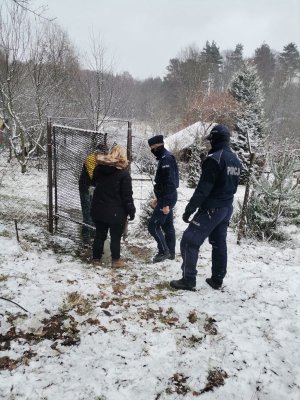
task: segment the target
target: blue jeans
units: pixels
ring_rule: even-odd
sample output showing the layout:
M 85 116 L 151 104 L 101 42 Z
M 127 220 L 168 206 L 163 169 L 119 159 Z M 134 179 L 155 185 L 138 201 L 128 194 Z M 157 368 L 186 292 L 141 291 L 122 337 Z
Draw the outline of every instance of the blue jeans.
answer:
M 94 226 L 90 213 L 91 209 L 91 203 L 92 199 L 91 196 L 88 191 L 80 191 L 80 198 L 82 213 L 83 223 L 92 226 Z M 91 241 L 89 240 L 94 237 L 94 230 L 85 225 L 82 225 L 81 229 L 81 233 L 83 244 L 87 244 Z
M 217 282 L 222 283 L 227 271 L 227 245 L 226 241 L 228 225 L 232 214 L 233 208 L 232 206 L 213 209 L 197 213 L 183 234 L 180 245 L 181 253 L 183 260 L 181 268 L 182 272 L 184 278 L 194 283 L 196 282 L 197 271 L 196 267 L 198 259 L 198 255 L 200 247 L 208 236 L 209 242 L 212 246 L 212 278 Z
M 158 203 L 153 212 L 148 224 L 148 229 L 149 233 L 153 236 L 157 243 L 158 251 L 160 253 L 164 253 L 169 251 L 171 254 L 175 254 L 175 247 L 176 243 L 175 230 L 173 222 L 173 208 L 175 204 L 172 204 L 169 214 L 165 215 L 161 210 L 162 208 L 162 203 L 158 201 Z

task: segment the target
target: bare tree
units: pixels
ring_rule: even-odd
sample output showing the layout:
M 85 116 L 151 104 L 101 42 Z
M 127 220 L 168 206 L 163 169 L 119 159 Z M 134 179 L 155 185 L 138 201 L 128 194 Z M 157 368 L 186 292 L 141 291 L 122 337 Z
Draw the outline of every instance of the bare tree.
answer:
M 76 57 L 66 34 L 55 24 L 49 23 L 41 27 L 30 24 L 27 11 L 14 5 L 7 11 L 5 19 L 0 12 L 0 92 L 3 114 L 9 121 L 9 134 L 11 149 L 21 165 L 22 172 L 25 172 L 28 159 L 36 152 L 38 148 L 42 148 L 45 131 L 45 116 L 55 109 L 65 98 L 64 93 L 68 93 L 67 87 L 68 83 L 68 72 L 76 63 Z
M 30 0 L 9 0 L 13 3 L 18 7 L 27 12 L 31 13 L 36 16 L 40 18 L 42 18 L 49 21 L 53 21 L 54 19 L 49 18 L 45 16 L 45 13 L 47 9 L 47 7 L 43 5 L 37 8 L 33 8 L 30 6 L 31 2 Z
M 204 95 L 201 93 L 193 99 L 194 100 L 190 103 L 188 112 L 185 118 L 186 124 L 190 124 L 198 121 L 202 121 L 209 130 L 210 125 L 207 125 L 207 123 L 223 123 L 232 128 L 234 124 L 234 118 L 239 108 L 238 104 L 233 98 L 228 91 L 226 92 L 212 92 L 208 95 Z
M 32 95 L 31 108 L 29 111 L 35 124 L 33 128 L 35 144 L 43 145 L 45 132 L 45 120 L 47 115 L 60 115 L 62 112 L 68 114 L 68 106 L 72 93 L 72 84 L 74 77 L 78 70 L 79 66 L 76 54 L 70 42 L 66 33 L 55 23 L 48 23 L 40 30 L 36 30 L 35 34 L 35 38 L 30 45 L 30 51 L 28 59 L 26 63 L 29 81 L 29 85 Z
M 30 39 L 30 28 L 25 16 L 24 10 L 20 10 L 16 5 L 8 10 L 6 18 L 0 12 L 0 47 L 1 55 L 0 78 L 0 90 L 2 107 L 4 115 L 9 119 L 9 136 L 11 147 L 22 166 L 22 171 L 25 171 L 26 159 L 26 129 L 19 112 L 21 104 L 24 100 L 24 94 L 21 89 L 26 79 L 26 70 L 22 61 L 26 59 L 27 49 Z
M 78 101 L 82 108 L 83 113 L 88 119 L 92 129 L 98 131 L 105 120 L 109 118 L 115 100 L 116 86 L 116 82 L 111 63 L 107 61 L 104 46 L 100 38 L 96 38 L 93 34 L 91 37 L 91 51 L 90 55 L 86 55 L 85 58 L 88 69 L 82 70 L 79 76 L 79 92 Z

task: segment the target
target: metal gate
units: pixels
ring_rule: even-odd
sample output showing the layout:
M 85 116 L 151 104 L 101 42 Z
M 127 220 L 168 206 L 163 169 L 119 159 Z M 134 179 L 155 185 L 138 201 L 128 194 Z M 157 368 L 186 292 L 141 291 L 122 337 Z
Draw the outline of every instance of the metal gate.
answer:
M 129 161 L 132 161 L 132 126 L 130 121 L 120 120 L 110 120 L 103 123 L 101 131 L 94 131 L 82 128 L 54 123 L 48 118 L 47 129 L 48 169 L 48 202 L 49 206 L 48 225 L 48 230 L 52 233 L 57 232 L 62 236 L 76 241 L 80 241 L 81 237 L 80 233 L 83 225 L 82 214 L 78 183 L 83 164 L 86 156 L 96 150 L 96 145 L 101 144 L 109 149 L 115 144 L 119 144 L 126 148 Z M 94 227 L 88 225 L 91 230 Z

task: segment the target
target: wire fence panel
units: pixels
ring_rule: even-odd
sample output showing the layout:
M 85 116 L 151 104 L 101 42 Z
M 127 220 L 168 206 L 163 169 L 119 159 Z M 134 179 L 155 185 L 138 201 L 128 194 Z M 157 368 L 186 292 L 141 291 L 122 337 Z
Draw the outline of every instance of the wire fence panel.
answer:
M 52 128 L 53 156 L 54 213 L 55 231 L 63 236 L 71 238 L 77 242 L 81 242 L 86 231 L 92 236 L 94 229 L 90 216 L 91 191 L 83 193 L 79 191 L 79 180 L 83 165 L 87 156 L 96 152 L 96 146 L 100 147 L 100 152 L 110 151 L 114 144 L 120 144 L 127 149 L 128 143 L 128 121 L 111 121 L 108 123 L 104 123 L 102 127 L 103 131 L 100 132 L 62 125 L 54 124 Z
M 131 123 L 127 121 L 107 121 L 102 124 L 101 132 L 85 129 L 87 123 L 86 119 L 54 118 L 55 123 L 50 125 L 51 131 L 46 144 L 37 146 L 35 151 L 31 152 L 34 141 L 26 144 L 26 168 L 23 172 L 21 163 L 17 160 L 19 154 L 15 154 L 6 135 L 0 143 L 0 218 L 4 221 L 16 221 L 19 225 L 27 223 L 40 227 L 46 227 L 48 223 L 48 230 L 57 232 L 62 236 L 78 242 L 82 240 L 82 231 L 85 225 L 93 231 L 91 219 L 87 223 L 83 216 L 78 183 L 84 161 L 87 155 L 95 151 L 96 145 L 100 143 L 109 150 L 116 144 L 120 144 L 126 148 L 131 164 L 131 171 L 135 202 L 137 209 L 149 198 L 149 191 L 152 191 L 152 181 L 156 165 L 155 160 L 150 151 L 145 134 L 137 132 L 131 137 Z M 49 229 L 50 220 L 53 230 Z M 36 181 L 40 182 L 36 190 Z M 19 146 L 15 146 L 17 152 Z

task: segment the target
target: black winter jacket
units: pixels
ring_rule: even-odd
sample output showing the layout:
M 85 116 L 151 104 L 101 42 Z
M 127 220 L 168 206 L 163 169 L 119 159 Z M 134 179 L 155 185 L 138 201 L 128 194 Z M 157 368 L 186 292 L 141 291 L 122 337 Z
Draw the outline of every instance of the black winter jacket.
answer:
M 162 207 L 174 205 L 176 201 L 177 197 L 176 189 L 179 187 L 179 175 L 177 163 L 175 157 L 167 150 L 165 148 L 163 153 L 159 160 L 155 177 L 154 193 L 158 201 L 162 202 Z
M 104 165 L 98 165 L 95 169 L 93 174 L 92 183 L 96 187 L 94 192 L 91 209 L 91 215 L 94 222 L 99 221 L 110 224 L 124 224 L 128 215 L 133 218 L 135 214 L 135 208 L 132 196 L 132 187 L 131 178 L 128 170 L 120 170 L 112 166 Z
M 208 156 L 204 161 L 202 167 L 202 173 L 197 187 L 185 210 L 185 212 L 191 215 L 195 212 L 198 207 L 204 210 L 215 208 L 231 206 L 233 201 L 233 197 L 236 192 L 239 181 L 241 169 L 241 164 L 238 158 L 231 150 L 228 143 L 219 143 L 211 149 Z

